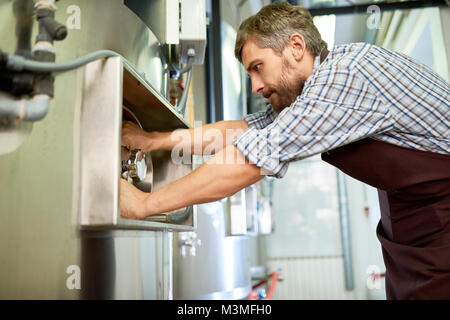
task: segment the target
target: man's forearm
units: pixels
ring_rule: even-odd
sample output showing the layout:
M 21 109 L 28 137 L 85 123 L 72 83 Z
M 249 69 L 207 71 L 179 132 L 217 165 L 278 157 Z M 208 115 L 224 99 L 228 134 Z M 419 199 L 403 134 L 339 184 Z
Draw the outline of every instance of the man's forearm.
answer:
M 143 216 L 166 212 L 192 205 L 197 204 L 215 201 L 231 195 L 263 178 L 260 168 L 254 165 L 250 164 L 234 145 L 230 145 L 219 152 L 212 158 L 188 175 L 158 190 L 147 195 L 144 205 L 143 212 Z
M 182 129 L 171 132 L 151 132 L 149 137 L 155 141 L 155 149 L 162 150 L 172 150 L 176 147 L 180 149 L 188 151 L 192 154 L 207 155 L 216 153 L 228 145 L 248 128 L 248 123 L 244 120 L 231 120 L 227 121 L 221 121 L 214 123 L 204 125 L 200 127 L 187 129 Z

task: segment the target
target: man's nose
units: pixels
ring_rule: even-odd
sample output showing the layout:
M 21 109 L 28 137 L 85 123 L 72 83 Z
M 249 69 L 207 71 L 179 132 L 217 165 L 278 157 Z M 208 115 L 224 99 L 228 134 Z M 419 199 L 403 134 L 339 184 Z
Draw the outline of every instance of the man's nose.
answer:
M 251 81 L 252 85 L 252 93 L 255 94 L 259 94 L 263 92 L 264 90 L 264 83 L 257 77 L 252 77 Z

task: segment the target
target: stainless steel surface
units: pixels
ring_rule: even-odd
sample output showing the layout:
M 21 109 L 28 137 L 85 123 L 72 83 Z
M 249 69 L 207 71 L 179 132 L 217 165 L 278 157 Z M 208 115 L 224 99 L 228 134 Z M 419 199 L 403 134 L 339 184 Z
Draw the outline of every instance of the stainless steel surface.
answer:
M 129 182 L 135 185 L 144 180 L 147 176 L 147 172 L 148 166 L 147 167 L 148 157 L 144 154 L 142 155 L 142 159 L 139 159 L 141 152 L 140 150 L 131 150 L 129 154 L 129 158 L 125 160 L 122 160 L 122 178 L 126 179 Z M 145 189 L 146 192 L 152 192 L 152 187 L 151 189 L 153 183 L 152 179 L 151 179 Z M 150 173 L 152 173 L 152 168 L 150 165 Z
M 265 178 L 259 182 L 256 186 L 257 194 L 257 231 L 259 235 L 268 234 L 272 233 L 274 220 L 273 199 L 274 178 Z
M 190 256 L 196 256 L 197 247 L 201 246 L 201 241 L 202 240 L 198 239 L 198 236 L 196 232 L 182 232 L 178 234 L 178 246 L 180 249 L 180 253 L 182 257 L 185 257 L 188 253 L 189 255 Z
M 337 190 L 339 202 L 339 216 L 341 239 L 343 256 L 344 264 L 345 282 L 345 286 L 346 290 L 355 290 L 354 280 L 353 263 L 351 240 L 350 222 L 349 211 L 349 205 L 347 188 L 345 178 L 345 174 L 336 168 Z
M 245 188 L 246 208 L 245 206 L 246 214 L 246 233 L 249 235 L 256 235 L 258 232 L 258 205 L 257 190 L 255 184 Z
M 175 299 L 245 299 L 251 291 L 250 274 L 250 268 L 247 236 L 226 236 L 225 215 L 225 210 L 223 202 L 214 202 L 193 207 L 197 212 L 198 226 L 196 232 L 196 239 L 201 241 L 201 245 L 196 246 L 195 255 L 191 255 L 188 249 L 183 256 L 183 243 L 190 235 L 183 232 L 174 233 L 173 249 L 174 257 L 173 263 L 174 285 L 173 293 Z
M 122 162 L 122 177 L 132 183 L 141 190 L 145 192 L 151 192 L 153 185 L 153 167 L 151 158 L 151 154 L 146 154 L 138 149 L 129 151 L 129 156 L 127 155 L 128 151 L 125 147 L 122 146 L 121 158 Z M 127 120 L 135 123 L 142 129 L 143 129 L 139 120 L 130 109 L 123 105 L 122 112 L 122 123 Z
M 176 0 L 154 0 L 150 1 L 134 0 L 125 0 L 123 3 L 136 13 L 140 18 L 155 34 L 158 39 L 161 43 L 175 44 L 179 44 L 179 25 L 178 21 L 179 17 L 179 5 Z
M 80 223 L 84 226 L 106 226 L 117 225 L 120 214 L 118 207 L 119 185 L 119 174 L 120 170 L 119 161 L 122 104 L 122 74 L 121 59 L 117 57 L 111 59 L 94 61 L 86 66 L 85 71 L 84 91 L 81 116 L 81 129 L 80 150 L 81 154 L 80 191 Z
M 224 120 L 237 120 L 242 119 L 245 114 L 246 109 L 246 105 L 242 88 L 245 88 L 245 77 L 243 74 L 243 68 L 234 56 L 234 47 L 236 36 L 236 30 L 230 25 L 224 21 L 221 23 L 221 47 L 222 53 L 221 58 L 222 67 L 223 99 L 223 104 L 224 108 L 223 113 Z
M 129 65 L 127 61 L 123 61 L 123 101 L 133 112 L 140 120 L 142 127 L 146 130 L 150 130 L 167 131 L 176 129 L 190 127 L 180 114 L 176 112 L 171 104 L 159 92 L 157 88 L 146 80 L 135 68 L 134 66 Z
M 20 148 L 0 158 L 0 299 L 31 299 L 136 298 L 166 299 L 171 298 L 171 233 L 164 231 L 80 231 L 79 220 L 79 209 L 81 158 L 86 155 L 80 151 L 81 117 L 84 88 L 84 68 L 56 75 L 55 96 L 50 105 L 49 113 L 44 120 L 34 124 Z M 58 1 L 56 19 L 68 25 L 70 31 L 66 40 L 54 43 L 58 62 L 68 61 L 92 51 L 106 49 L 117 51 L 131 63 L 139 75 L 158 93 L 162 86 L 162 64 L 157 54 L 158 42 L 153 33 L 124 5 L 122 0 L 81 0 L 74 2 Z M 0 49 L 11 54 L 16 49 L 15 20 L 12 9 L 14 1 L 0 0 Z M 119 174 L 119 146 L 112 143 L 111 148 L 117 160 L 111 165 L 117 178 Z M 120 126 L 120 118 L 117 113 L 111 118 L 96 122 L 99 127 L 108 120 Z M 81 276 L 81 287 L 71 286 L 71 279 Z M 154 125 L 168 129 L 173 124 L 162 121 Z M 117 99 L 121 92 L 112 90 L 108 94 Z M 104 154 L 97 153 L 97 162 L 105 162 Z M 19 127 L 12 127 L 1 133 L 12 134 Z M 105 97 L 98 107 L 105 104 L 111 97 Z M 158 224 L 166 230 L 170 229 L 170 225 Z M 125 226 L 133 221 L 118 221 Z M 118 131 L 112 139 L 118 141 L 119 135 Z M 32 38 L 37 34 L 35 23 Z M 176 120 L 179 126 L 183 120 Z
M 257 203 L 256 192 L 254 185 L 244 189 L 224 200 L 225 205 L 225 213 L 226 235 L 239 235 L 254 234 L 257 232 L 256 215 L 256 207 Z
M 155 33 L 162 44 L 173 44 L 178 45 L 181 53 L 180 62 L 186 64 L 189 55 L 187 51 L 191 48 L 195 50 L 195 55 L 192 60 L 196 64 L 203 64 L 205 54 L 206 40 L 206 15 L 205 0 L 186 0 L 182 1 L 176 0 L 154 0 L 150 1 L 132 0 L 125 0 L 124 3 L 140 17 Z
M 171 263 L 172 253 L 172 236 L 171 232 L 123 231 L 82 231 L 81 236 L 81 249 L 82 253 L 81 262 L 82 277 L 81 286 L 82 290 L 81 299 L 172 299 L 172 267 Z
M 81 226 L 86 227 L 132 228 L 147 229 L 169 228 L 173 230 L 192 230 L 194 223 L 193 217 L 172 225 L 160 224 L 150 217 L 144 221 L 136 220 L 122 219 L 118 209 L 119 183 L 121 151 L 120 141 L 122 122 L 123 104 L 127 107 L 138 120 L 143 129 L 148 131 L 166 129 L 184 128 L 188 127 L 152 86 L 148 84 L 127 64 L 119 56 L 105 60 L 100 60 L 92 62 L 85 67 L 84 91 L 81 116 L 81 138 L 80 142 L 81 156 L 80 205 Z M 183 164 L 175 165 L 172 160 L 170 152 L 154 153 L 151 156 L 153 164 L 153 188 L 156 190 L 188 174 L 192 168 L 192 164 Z M 167 213 L 168 215 L 184 212 L 186 207 Z M 98 161 L 100 154 L 102 161 Z

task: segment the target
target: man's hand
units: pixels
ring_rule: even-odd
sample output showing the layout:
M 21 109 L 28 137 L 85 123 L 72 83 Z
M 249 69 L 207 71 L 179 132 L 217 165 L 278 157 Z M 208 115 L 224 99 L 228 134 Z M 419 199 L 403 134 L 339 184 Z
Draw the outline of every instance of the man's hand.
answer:
M 231 195 L 263 178 L 260 168 L 255 165 L 249 163 L 238 149 L 234 145 L 230 145 L 193 171 L 187 175 L 150 193 L 144 193 L 137 189 L 126 181 L 121 180 L 120 191 L 120 205 L 121 215 L 126 218 L 142 219 L 148 216 L 160 213 L 168 212 L 192 205 L 215 201 Z
M 205 125 L 195 128 L 176 130 L 177 135 L 172 135 L 173 131 L 165 132 L 154 131 L 150 132 L 146 132 L 133 122 L 124 121 L 122 131 L 122 140 L 121 145 L 126 149 L 122 157 L 126 157 L 129 151 L 138 149 L 145 153 L 156 150 L 166 150 L 171 151 L 174 147 L 179 147 L 185 150 L 189 150 L 191 154 L 205 155 L 204 153 L 206 148 L 208 156 L 213 151 L 216 153 L 228 145 L 248 128 L 248 123 L 244 120 L 228 120 Z M 220 135 L 222 142 L 218 144 L 214 137 Z
M 148 214 L 145 209 L 146 199 L 148 194 L 141 191 L 125 180 L 120 178 L 119 193 L 120 193 L 119 202 L 121 216 L 124 218 L 135 219 L 141 219 L 145 218 Z
M 145 153 L 146 153 L 155 149 L 152 142 L 153 138 L 151 133 L 143 130 L 136 124 L 132 122 L 127 121 L 123 123 L 122 132 L 122 138 L 121 145 L 130 151 L 138 149 Z

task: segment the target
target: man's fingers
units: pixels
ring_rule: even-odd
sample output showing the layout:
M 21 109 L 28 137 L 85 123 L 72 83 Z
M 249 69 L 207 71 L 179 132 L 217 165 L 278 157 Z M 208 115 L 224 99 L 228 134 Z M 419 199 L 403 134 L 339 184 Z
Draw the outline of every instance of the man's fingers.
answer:
M 138 127 L 134 122 L 128 121 L 124 121 L 122 125 L 124 127 L 134 127 L 132 126 Z
M 135 149 L 135 144 L 136 136 L 134 136 L 132 135 L 134 134 L 124 130 L 122 132 L 121 142 L 121 146 L 122 146 L 130 151 L 133 149 Z
M 144 153 L 145 152 L 139 151 L 137 154 L 137 160 L 140 161 L 143 159 Z
M 141 129 L 138 125 L 132 122 L 127 121 L 123 123 L 122 131 L 121 144 L 121 145 L 130 151 L 134 149 L 142 149 L 142 138 L 145 131 Z
M 136 123 L 128 121 L 124 121 L 122 126 L 123 130 L 142 130 Z

